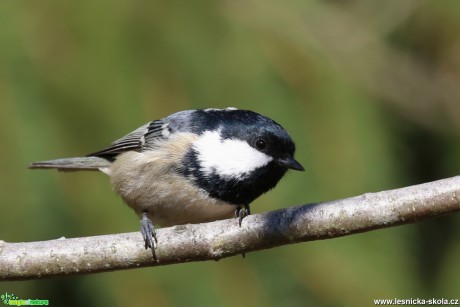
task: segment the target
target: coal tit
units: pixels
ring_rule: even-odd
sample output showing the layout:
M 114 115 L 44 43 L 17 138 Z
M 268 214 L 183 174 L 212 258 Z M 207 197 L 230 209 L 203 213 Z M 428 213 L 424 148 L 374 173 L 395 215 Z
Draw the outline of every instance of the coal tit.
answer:
M 155 248 L 157 240 L 153 225 L 169 226 L 190 223 L 198 223 L 224 219 L 236 215 L 241 226 L 242 219 L 250 213 L 249 204 L 262 194 L 272 189 L 289 169 L 304 171 L 303 167 L 294 158 L 295 145 L 286 130 L 269 118 L 251 111 L 226 108 L 181 111 L 146 124 L 114 142 L 107 148 L 84 157 L 59 159 L 32 163 L 29 168 L 53 168 L 61 170 L 98 170 L 108 175 L 115 190 L 123 199 L 141 218 L 141 230 L 145 243 L 145 248 Z

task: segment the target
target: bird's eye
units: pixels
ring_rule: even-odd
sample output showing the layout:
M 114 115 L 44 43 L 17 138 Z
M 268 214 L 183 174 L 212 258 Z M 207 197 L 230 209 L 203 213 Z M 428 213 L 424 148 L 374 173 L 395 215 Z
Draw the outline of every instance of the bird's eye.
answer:
M 258 138 L 255 142 L 255 146 L 257 149 L 262 151 L 263 150 L 267 148 L 267 144 L 268 145 L 266 140 L 262 138 Z

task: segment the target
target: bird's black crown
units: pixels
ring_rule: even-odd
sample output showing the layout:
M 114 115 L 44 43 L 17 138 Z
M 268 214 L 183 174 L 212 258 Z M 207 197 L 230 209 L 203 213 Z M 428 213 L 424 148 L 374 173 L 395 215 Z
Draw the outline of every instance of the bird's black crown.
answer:
M 204 172 L 198 159 L 199 153 L 193 146 L 185 156 L 182 169 L 183 175 L 192 178 L 197 185 L 208 192 L 210 196 L 236 205 L 247 205 L 262 194 L 273 188 L 287 171 L 287 167 L 279 162 L 288 159 L 292 159 L 295 151 L 295 145 L 287 131 L 274 121 L 262 115 L 251 111 L 231 109 L 221 110 L 199 110 L 192 113 L 188 120 L 190 124 L 186 127 L 192 127 L 194 133 L 201 135 L 207 131 L 218 131 L 222 140 L 228 139 L 245 141 L 248 145 L 272 158 L 268 164 L 241 175 L 240 178 L 231 178 L 220 175 L 217 171 L 209 172 Z

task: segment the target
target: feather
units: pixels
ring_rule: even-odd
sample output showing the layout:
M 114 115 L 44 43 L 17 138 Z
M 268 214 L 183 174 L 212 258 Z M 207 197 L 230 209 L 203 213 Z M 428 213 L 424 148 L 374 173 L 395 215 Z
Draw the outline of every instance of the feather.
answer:
M 96 157 L 78 157 L 74 158 L 67 158 L 45 161 L 35 162 L 29 165 L 29 168 L 34 169 L 42 168 L 43 169 L 47 169 L 72 170 L 99 170 L 102 168 L 106 168 L 110 166 L 110 162 L 104 158 Z
M 160 120 L 156 120 L 144 125 L 130 133 L 119 139 L 113 142 L 109 147 L 99 151 L 87 155 L 88 157 L 93 156 L 106 158 L 112 160 L 117 156 L 122 153 L 129 151 L 141 151 L 146 145 L 146 139 L 148 136 L 148 140 L 156 139 L 162 137 L 163 128 L 165 123 Z

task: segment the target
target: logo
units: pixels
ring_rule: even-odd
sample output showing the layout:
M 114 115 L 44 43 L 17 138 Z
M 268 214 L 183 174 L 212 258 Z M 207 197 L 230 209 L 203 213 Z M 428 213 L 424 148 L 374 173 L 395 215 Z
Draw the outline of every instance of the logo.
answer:
M 19 299 L 18 297 L 11 293 L 4 293 L 6 294 L 1 294 L 0 297 L 1 301 L 6 305 L 13 306 L 34 306 L 45 305 L 49 305 L 49 300 L 29 299 L 25 300 L 23 299 Z

